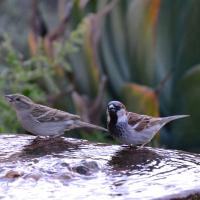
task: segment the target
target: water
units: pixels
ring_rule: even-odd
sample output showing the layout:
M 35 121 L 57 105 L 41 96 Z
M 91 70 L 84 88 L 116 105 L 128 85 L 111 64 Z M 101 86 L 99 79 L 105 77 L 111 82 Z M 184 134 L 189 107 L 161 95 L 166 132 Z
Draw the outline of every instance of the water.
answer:
M 4 135 L 0 137 L 0 199 L 12 200 L 51 199 L 59 200 L 70 199 L 85 199 L 89 200 L 104 199 L 108 200 L 113 199 L 119 200 L 124 199 L 144 200 L 161 199 L 170 199 L 173 197 L 183 197 L 200 192 L 200 156 L 196 154 L 187 153 L 179 151 L 173 151 L 160 149 L 146 148 L 137 150 L 126 146 L 112 145 L 95 144 L 85 141 L 69 139 L 45 140 L 38 139 L 32 142 L 35 137 L 29 136 Z

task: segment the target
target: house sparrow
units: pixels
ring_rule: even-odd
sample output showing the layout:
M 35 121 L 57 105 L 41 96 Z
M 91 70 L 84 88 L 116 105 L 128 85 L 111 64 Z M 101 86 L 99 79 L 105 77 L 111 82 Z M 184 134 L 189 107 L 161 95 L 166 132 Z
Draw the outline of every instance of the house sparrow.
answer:
M 68 131 L 77 128 L 88 128 L 97 129 L 103 131 L 108 131 L 105 128 L 91 124 L 81 121 L 80 117 L 77 115 L 72 114 L 59 110 L 55 109 L 35 103 L 29 98 L 20 94 L 11 94 L 9 95 L 5 95 L 6 99 L 15 110 L 17 115 L 17 117 L 24 129 L 31 133 L 35 135 L 42 136 L 59 136 L 65 133 L 64 132 L 64 131 Z
M 111 135 L 122 144 L 126 144 L 135 146 L 140 145 L 142 147 L 146 144 L 150 142 L 157 132 L 167 123 L 173 120 L 186 117 L 190 116 L 188 115 L 179 115 L 160 118 L 137 114 L 132 112 L 128 112 L 125 107 L 121 102 L 117 101 L 112 101 L 108 103 L 107 110 L 107 123 L 108 129 Z

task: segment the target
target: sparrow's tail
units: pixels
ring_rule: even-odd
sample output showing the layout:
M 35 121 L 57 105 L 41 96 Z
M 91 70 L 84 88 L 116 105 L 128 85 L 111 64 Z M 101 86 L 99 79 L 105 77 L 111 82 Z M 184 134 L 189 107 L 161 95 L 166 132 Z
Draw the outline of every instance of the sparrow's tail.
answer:
M 175 116 L 163 117 L 161 121 L 164 123 L 162 124 L 165 124 L 171 121 L 182 118 L 188 117 L 191 115 L 173 115 Z
M 96 129 L 101 131 L 108 132 L 108 130 L 107 129 L 100 126 L 99 126 L 85 122 L 81 121 L 77 121 L 77 128 L 87 128 Z

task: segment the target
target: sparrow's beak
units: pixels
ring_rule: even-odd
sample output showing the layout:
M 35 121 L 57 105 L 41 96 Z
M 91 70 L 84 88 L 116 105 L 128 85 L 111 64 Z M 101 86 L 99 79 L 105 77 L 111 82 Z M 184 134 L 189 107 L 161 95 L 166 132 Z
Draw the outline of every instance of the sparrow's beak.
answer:
M 115 109 L 114 104 L 113 106 L 112 104 L 108 106 L 109 113 L 110 112 L 115 112 Z
M 11 95 L 5 95 L 5 99 L 9 102 L 11 103 L 13 100 L 13 96 Z

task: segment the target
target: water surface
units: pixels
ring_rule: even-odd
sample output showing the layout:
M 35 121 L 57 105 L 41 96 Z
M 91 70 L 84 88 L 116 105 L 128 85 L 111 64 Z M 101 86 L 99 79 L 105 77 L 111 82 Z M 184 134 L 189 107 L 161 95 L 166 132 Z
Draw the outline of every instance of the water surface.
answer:
M 200 155 L 177 151 L 150 148 L 136 149 L 125 146 L 97 144 L 86 141 L 71 139 L 40 139 L 33 141 L 36 137 L 30 136 L 2 135 L 0 138 L 0 199 L 20 200 L 43 199 L 84 199 L 91 200 L 102 199 L 111 200 L 132 199 L 137 200 L 170 199 L 176 197 L 185 197 L 191 194 L 200 193 Z

